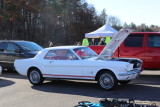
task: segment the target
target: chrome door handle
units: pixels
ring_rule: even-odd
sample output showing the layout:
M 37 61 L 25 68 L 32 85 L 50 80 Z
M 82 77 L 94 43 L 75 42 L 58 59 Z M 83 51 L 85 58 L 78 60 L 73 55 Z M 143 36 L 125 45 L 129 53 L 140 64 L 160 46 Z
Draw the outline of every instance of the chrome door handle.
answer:
M 49 61 L 49 63 L 54 63 L 54 61 Z

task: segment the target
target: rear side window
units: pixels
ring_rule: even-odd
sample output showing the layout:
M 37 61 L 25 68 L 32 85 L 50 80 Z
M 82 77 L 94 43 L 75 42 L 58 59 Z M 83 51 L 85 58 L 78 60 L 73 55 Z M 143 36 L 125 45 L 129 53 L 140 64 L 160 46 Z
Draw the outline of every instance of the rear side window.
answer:
M 144 35 L 142 34 L 131 34 L 125 39 L 124 44 L 124 46 L 127 47 L 142 47 L 143 43 L 143 39 Z
M 78 59 L 70 50 L 66 49 L 60 49 L 58 50 L 50 50 L 47 54 L 44 59 L 51 60 L 78 60 Z
M 19 49 L 19 47 L 13 43 L 8 43 L 7 50 L 7 52 L 15 52 L 15 50 Z
M 160 35 L 156 34 L 149 34 L 148 37 L 148 45 L 147 43 L 148 47 L 160 47 Z
M 4 51 L 6 49 L 7 43 L 5 42 L 0 42 L 0 51 Z

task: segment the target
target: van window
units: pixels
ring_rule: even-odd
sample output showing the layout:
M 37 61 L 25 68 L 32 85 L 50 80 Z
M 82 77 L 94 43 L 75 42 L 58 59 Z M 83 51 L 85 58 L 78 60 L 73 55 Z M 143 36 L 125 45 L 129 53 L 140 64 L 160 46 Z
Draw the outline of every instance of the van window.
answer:
M 131 34 L 125 39 L 124 44 L 124 46 L 129 47 L 142 47 L 143 43 L 143 39 L 144 35 L 142 34 Z
M 149 34 L 148 37 L 148 47 L 160 47 L 160 35 L 156 34 Z

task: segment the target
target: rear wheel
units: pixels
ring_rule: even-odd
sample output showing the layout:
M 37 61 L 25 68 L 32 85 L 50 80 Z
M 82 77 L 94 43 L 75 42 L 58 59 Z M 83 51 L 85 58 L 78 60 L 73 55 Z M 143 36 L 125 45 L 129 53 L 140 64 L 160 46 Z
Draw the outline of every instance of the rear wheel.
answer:
M 126 80 L 128 81 L 119 81 L 119 82 L 121 85 L 125 85 L 129 83 L 131 80 Z
M 98 77 L 98 83 L 100 87 L 106 90 L 111 90 L 115 88 L 118 84 L 117 78 L 116 77 L 113 73 L 109 72 L 105 72 L 101 73 Z
M 38 69 L 31 69 L 28 74 L 28 78 L 31 84 L 35 85 L 39 85 L 43 83 L 44 79 L 41 73 Z

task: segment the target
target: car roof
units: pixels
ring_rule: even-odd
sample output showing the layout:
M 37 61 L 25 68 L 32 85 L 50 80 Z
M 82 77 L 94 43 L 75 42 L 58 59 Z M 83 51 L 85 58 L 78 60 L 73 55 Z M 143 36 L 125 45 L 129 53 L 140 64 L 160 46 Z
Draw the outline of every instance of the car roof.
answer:
M 34 57 L 36 58 L 40 58 L 45 57 L 45 56 L 47 53 L 49 51 L 53 49 L 53 50 L 56 49 L 73 49 L 78 48 L 85 47 L 87 46 L 54 46 L 56 47 L 51 47 L 42 49 L 39 53 L 41 54 L 38 54 Z
M 0 40 L 0 42 L 31 42 L 33 41 L 29 41 L 19 40 Z
M 53 47 L 45 48 L 44 50 L 57 49 L 73 49 L 83 47 L 87 47 L 85 46 L 57 46 Z

